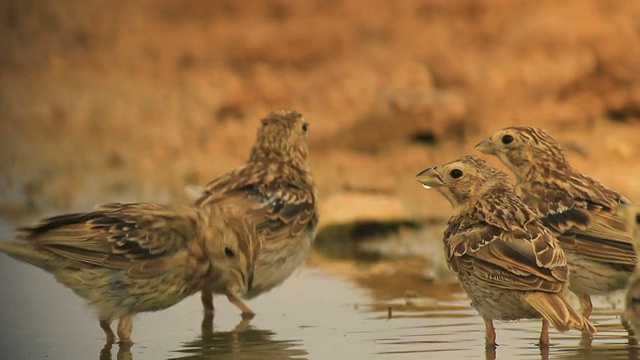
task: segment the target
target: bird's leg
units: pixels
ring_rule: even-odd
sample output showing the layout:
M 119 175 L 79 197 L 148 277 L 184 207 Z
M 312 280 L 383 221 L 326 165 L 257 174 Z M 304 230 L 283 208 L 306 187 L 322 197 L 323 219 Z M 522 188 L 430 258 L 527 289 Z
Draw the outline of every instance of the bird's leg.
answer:
M 586 294 L 579 294 L 578 297 L 582 312 L 583 318 L 588 319 L 592 313 L 593 307 L 591 300 L 590 295 Z
M 115 340 L 115 335 L 110 327 L 111 320 L 105 320 L 101 319 L 99 322 L 101 328 L 104 332 L 106 336 L 107 343 L 113 343 Z
M 539 341 L 539 345 L 541 348 L 548 347 L 549 345 L 549 323 L 546 319 L 542 319 L 542 324 Z
M 485 343 L 487 347 L 494 347 L 497 345 L 496 342 L 496 336 L 495 329 L 493 325 L 492 320 L 491 318 L 485 317 L 483 315 L 483 319 L 485 324 L 485 335 L 486 343 Z
M 133 344 L 130 336 L 132 331 L 133 323 L 131 315 L 126 315 L 121 317 L 118 323 L 118 329 L 117 327 L 118 336 L 120 340 L 120 344 L 129 344 L 127 345 Z
M 249 326 L 251 319 L 246 317 L 243 317 L 233 330 L 233 332 L 237 332 L 238 333 L 246 330 Z
M 213 317 L 214 314 L 213 293 L 209 285 L 206 285 L 202 288 L 201 293 L 201 300 L 203 305 L 205 317 L 209 317 L 207 316 Z
M 213 321 L 215 312 L 213 300 L 213 292 L 208 284 L 202 287 L 201 294 L 201 303 L 202 301 L 204 311 L 203 318 L 201 325 L 201 329 L 203 338 L 209 338 L 213 333 Z
M 228 290 L 225 293 L 227 297 L 229 302 L 233 304 L 237 307 L 242 311 L 242 317 L 250 319 L 254 317 L 255 313 L 236 295 L 234 291 Z

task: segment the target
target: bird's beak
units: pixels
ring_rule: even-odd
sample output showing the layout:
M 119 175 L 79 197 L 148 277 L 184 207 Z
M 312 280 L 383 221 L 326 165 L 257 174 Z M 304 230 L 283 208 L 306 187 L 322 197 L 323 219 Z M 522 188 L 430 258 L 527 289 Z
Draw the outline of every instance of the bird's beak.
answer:
M 251 266 L 249 269 L 247 285 L 247 292 L 251 290 L 253 281 L 254 279 L 254 266 Z
M 496 149 L 493 142 L 492 142 L 490 137 L 485 139 L 476 145 L 475 148 L 476 149 L 483 153 L 488 154 L 494 154 L 496 153 Z
M 433 168 L 435 167 L 431 167 L 424 170 L 417 174 L 417 181 L 421 183 L 424 188 L 428 189 L 434 187 L 442 186 L 444 183 L 441 178 L 440 174 Z

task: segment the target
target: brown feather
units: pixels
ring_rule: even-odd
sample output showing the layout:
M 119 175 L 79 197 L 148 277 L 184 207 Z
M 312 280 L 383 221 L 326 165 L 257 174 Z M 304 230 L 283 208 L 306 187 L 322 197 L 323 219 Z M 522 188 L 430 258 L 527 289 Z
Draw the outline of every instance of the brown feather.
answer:
M 595 332 L 594 328 L 573 309 L 563 294 L 567 287 L 567 260 L 556 238 L 538 219 L 536 215 L 516 194 L 506 175 L 480 159 L 471 155 L 422 171 L 417 180 L 441 192 L 452 204 L 457 213 L 448 221 L 443 240 L 448 264 L 455 273 L 472 301 L 472 304 L 485 319 L 513 320 L 523 318 L 545 317 L 562 332 L 572 327 L 588 332 Z
M 260 240 L 250 220 L 230 210 L 214 206 L 205 208 L 187 207 L 175 207 L 153 204 L 106 204 L 91 212 L 63 215 L 44 219 L 34 226 L 21 228 L 14 243 L 0 242 L 0 250 L 17 259 L 30 263 L 54 274 L 57 280 L 98 308 L 102 327 L 109 338 L 114 337 L 107 325 L 113 318 L 120 318 L 120 324 L 129 322 L 131 316 L 139 312 L 161 310 L 173 305 L 188 296 L 206 287 L 216 292 L 234 295 L 249 288 L 253 271 L 260 247 Z M 128 332 L 119 332 L 122 341 L 130 341 Z
M 584 319 L 580 314 L 576 312 L 566 298 L 561 295 L 536 292 L 525 295 L 525 301 L 541 313 L 543 317 L 549 321 L 554 327 L 560 331 L 566 331 L 571 329 L 575 329 L 594 334 L 596 330 L 591 323 Z
M 251 297 L 256 296 L 282 283 L 305 259 L 315 235 L 318 222 L 318 209 L 316 188 L 308 166 L 307 125 L 301 114 L 293 111 L 281 110 L 270 114 L 262 120 L 253 146 L 245 164 L 211 181 L 206 187 L 206 191 L 194 204 L 199 207 L 221 205 L 246 214 L 256 225 L 257 231 L 264 239 L 261 255 L 257 263 L 253 288 L 246 296 Z
M 637 262 L 637 256 L 634 250 L 631 232 L 623 216 L 624 209 L 630 201 L 616 191 L 591 178 L 572 169 L 561 147 L 549 133 L 542 129 L 526 126 L 514 126 L 500 130 L 480 143 L 476 148 L 485 153 L 496 155 L 516 176 L 516 192 L 528 206 L 536 212 L 545 226 L 552 230 L 559 240 L 568 257 L 571 270 L 570 279 L 570 289 L 581 296 L 605 293 L 623 288 Z

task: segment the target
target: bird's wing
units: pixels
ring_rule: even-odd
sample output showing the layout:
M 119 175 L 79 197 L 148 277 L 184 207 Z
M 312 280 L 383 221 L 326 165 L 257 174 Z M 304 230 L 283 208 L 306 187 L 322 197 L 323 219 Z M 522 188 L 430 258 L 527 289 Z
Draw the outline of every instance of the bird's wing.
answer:
M 35 226 L 21 228 L 18 237 L 35 245 L 70 260 L 102 267 L 126 270 L 133 276 L 151 276 L 164 270 L 166 256 L 184 248 L 188 240 L 196 235 L 198 223 L 196 209 L 182 208 L 170 208 L 162 205 L 148 204 L 113 204 L 100 205 L 94 212 L 63 215 L 45 219 Z
M 278 171 L 255 163 L 252 167 L 245 166 L 219 177 L 208 184 L 206 193 L 196 202 L 196 206 L 205 206 L 213 204 L 222 205 L 241 213 L 247 214 L 255 224 L 258 232 L 263 235 L 265 240 L 276 238 L 296 236 L 310 229 L 315 229 L 318 219 L 316 198 L 313 185 L 306 181 L 303 176 L 292 171 Z
M 560 242 L 565 250 L 579 253 L 595 261 L 617 264 L 635 266 L 637 259 L 633 246 L 632 232 L 627 229 L 626 220 L 621 219 L 617 214 L 606 210 L 599 206 L 590 205 L 582 207 L 576 206 L 562 212 L 548 215 L 540 219 L 544 224 L 557 234 Z
M 520 184 L 517 189 L 528 205 L 538 210 L 541 222 L 555 234 L 565 250 L 571 252 L 576 252 L 595 261 L 635 267 L 637 257 L 633 247 L 632 233 L 628 226 L 627 221 L 620 214 L 621 209 L 627 207 L 629 202 L 622 196 L 616 192 L 580 174 L 575 174 L 564 182 L 539 181 Z
M 459 272 L 464 271 L 480 280 L 502 288 L 527 291 L 536 290 L 550 292 L 560 292 L 567 277 L 566 260 L 562 251 L 551 234 L 538 223 L 527 224 L 527 229 L 506 231 L 486 224 L 480 224 L 449 234 L 445 240 L 447 256 L 454 271 Z

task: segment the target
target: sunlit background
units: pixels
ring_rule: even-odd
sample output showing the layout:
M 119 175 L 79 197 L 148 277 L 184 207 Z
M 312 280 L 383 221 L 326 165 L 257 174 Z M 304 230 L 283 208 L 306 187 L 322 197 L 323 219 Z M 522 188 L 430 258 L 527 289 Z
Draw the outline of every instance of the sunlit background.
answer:
M 259 119 L 277 108 L 293 108 L 304 114 L 310 125 L 310 161 L 321 201 L 321 234 L 301 278 L 256 300 L 258 312 L 275 308 L 280 316 L 300 311 L 291 308 L 318 298 L 312 287 L 300 294 L 292 284 L 318 281 L 318 291 L 324 294 L 323 313 L 334 303 L 346 314 L 345 307 L 380 327 L 390 302 L 404 309 L 413 297 L 431 305 L 443 301 L 466 304 L 444 262 L 439 235 L 452 210 L 444 198 L 419 187 L 414 175 L 425 167 L 472 152 L 475 144 L 495 131 L 510 124 L 527 124 L 546 128 L 562 143 L 574 167 L 618 190 L 634 202 L 640 202 L 640 4 L 637 0 L 511 1 L 460 0 L 384 1 L 83 0 L 63 1 L 7 0 L 0 2 L 0 195 L 1 235 L 8 240 L 14 227 L 47 215 L 92 209 L 95 203 L 140 201 L 191 204 L 188 187 L 202 184 L 243 163 L 254 140 Z M 0 304 L 11 303 L 18 313 L 30 314 L 35 303 L 55 312 L 55 302 L 20 298 L 38 294 L 35 279 L 59 290 L 87 324 L 87 330 L 54 343 L 45 341 L 54 327 L 35 332 L 46 339 L 14 346 L 9 354 L 24 354 L 29 346 L 56 354 L 90 332 L 90 352 L 98 355 L 101 332 L 88 309 L 51 276 L 1 256 Z M 362 347 L 358 354 L 427 352 L 433 344 L 414 337 L 430 333 L 428 319 L 409 316 L 411 324 L 394 323 L 408 334 L 393 341 L 364 336 L 347 344 Z M 294 329 L 321 326 L 323 340 L 337 344 L 352 331 L 361 334 L 369 325 L 336 325 L 335 330 L 312 316 L 304 321 L 284 324 Z M 474 324 L 473 337 L 479 337 L 466 355 L 484 355 L 481 318 L 464 308 L 465 320 Z M 308 358 L 326 358 L 302 330 L 296 339 Z M 261 331 L 286 332 L 279 321 L 257 320 Z M 516 345 L 528 347 L 536 338 L 534 322 L 525 334 L 513 333 L 526 338 Z M 0 324 L 4 333 L 17 314 L 4 307 Z M 600 299 L 601 312 L 619 305 L 619 299 Z M 173 343 L 161 338 L 170 349 L 197 335 L 189 333 Z M 199 307 L 197 299 L 189 299 L 190 311 L 197 323 Z M 154 326 L 141 333 L 152 349 Z M 199 328 L 195 322 L 191 328 L 175 330 L 181 335 Z M 602 315 L 609 324 L 616 324 L 615 315 Z M 23 322 L 24 331 L 35 331 L 30 321 Z M 332 286 L 346 286 L 345 297 Z M 611 341 L 626 343 L 620 332 Z M 185 312 L 170 308 L 174 319 Z M 162 313 L 140 316 L 144 318 L 163 317 Z M 144 358 L 145 350 L 138 349 L 135 357 Z M 504 169 L 495 158 L 484 158 Z

